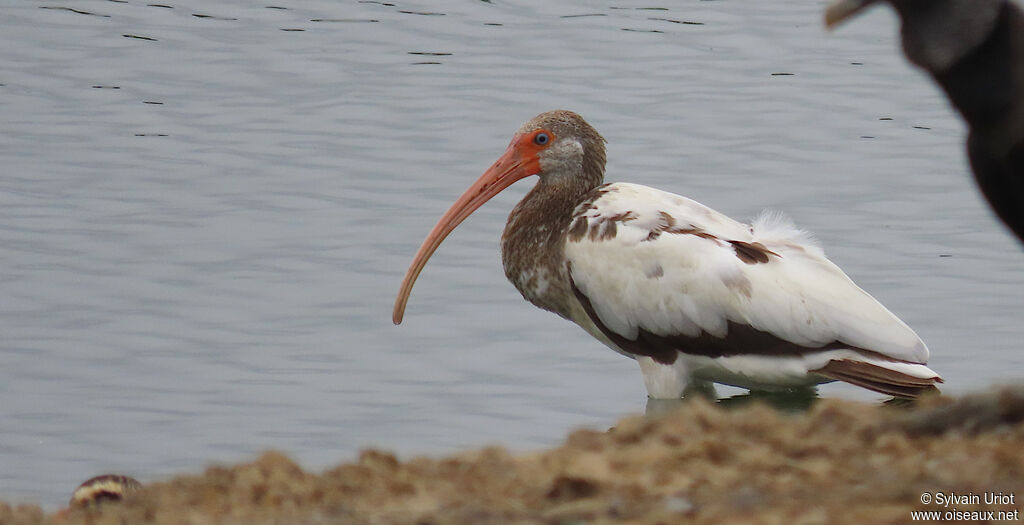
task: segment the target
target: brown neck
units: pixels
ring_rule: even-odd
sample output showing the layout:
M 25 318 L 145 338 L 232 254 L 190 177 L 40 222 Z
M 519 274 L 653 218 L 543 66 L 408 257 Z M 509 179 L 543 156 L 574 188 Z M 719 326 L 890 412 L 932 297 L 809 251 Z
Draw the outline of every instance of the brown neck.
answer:
M 541 308 L 566 316 L 571 291 L 564 261 L 564 248 L 566 235 L 574 210 L 602 180 L 599 176 L 543 177 L 512 211 L 503 233 L 501 242 L 503 266 L 507 277 L 527 300 Z

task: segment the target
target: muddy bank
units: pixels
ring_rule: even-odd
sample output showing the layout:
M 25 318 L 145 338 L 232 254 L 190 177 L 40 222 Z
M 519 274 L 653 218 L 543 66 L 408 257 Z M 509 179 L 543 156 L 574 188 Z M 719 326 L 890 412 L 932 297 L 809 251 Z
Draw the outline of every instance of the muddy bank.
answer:
M 839 400 L 821 400 L 805 413 L 787 414 L 759 404 L 726 410 L 701 400 L 659 418 L 624 418 L 611 431 L 579 430 L 571 433 L 561 447 L 517 456 L 499 448 L 487 448 L 447 457 L 399 460 L 385 451 L 366 450 L 355 460 L 318 474 L 304 471 L 283 454 L 269 451 L 252 463 L 210 467 L 203 474 L 150 484 L 123 501 L 75 509 L 61 515 L 46 515 L 37 507 L 0 505 L 0 523 L 21 525 L 47 523 L 233 523 L 505 524 L 528 523 L 572 524 L 637 523 L 908 523 L 912 511 L 979 512 L 975 517 L 1020 517 L 1024 478 L 1024 388 L 1012 388 L 954 400 L 936 398 L 914 409 L 875 406 Z M 69 493 L 79 480 L 69 480 Z

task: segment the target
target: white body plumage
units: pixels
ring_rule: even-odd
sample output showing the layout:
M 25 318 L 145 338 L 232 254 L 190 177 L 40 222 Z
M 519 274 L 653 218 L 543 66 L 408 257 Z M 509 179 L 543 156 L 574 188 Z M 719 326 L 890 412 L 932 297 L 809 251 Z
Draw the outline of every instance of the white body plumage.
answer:
M 828 259 L 808 233 L 798 229 L 779 213 L 764 213 L 750 225 L 740 223 L 693 200 L 645 186 L 617 182 L 600 187 L 601 196 L 578 207 L 572 221 L 582 235 L 566 237 L 565 254 L 573 284 L 588 299 L 603 328 L 632 341 L 637 339 L 640 329 L 660 337 L 728 337 L 729 326 L 747 326 L 793 344 L 794 352 L 764 355 L 752 349 L 737 348 L 733 355 L 697 355 L 682 353 L 672 364 L 662 364 L 647 356 L 637 356 L 649 394 L 656 398 L 677 398 L 691 381 L 710 381 L 757 389 L 795 387 L 830 381 L 829 377 L 812 373 L 833 360 L 861 361 L 923 379 L 937 377 L 926 365 L 929 350 L 913 330 L 850 279 Z M 617 352 L 632 354 L 611 340 L 580 307 L 571 319 Z M 767 258 L 763 263 L 741 253 L 748 249 Z M 813 349 L 840 342 L 850 348 Z

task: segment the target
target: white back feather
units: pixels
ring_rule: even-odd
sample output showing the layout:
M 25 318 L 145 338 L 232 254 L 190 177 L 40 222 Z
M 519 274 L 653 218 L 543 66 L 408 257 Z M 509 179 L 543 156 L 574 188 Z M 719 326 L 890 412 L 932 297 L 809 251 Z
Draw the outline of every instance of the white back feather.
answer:
M 677 335 L 696 336 L 703 332 L 724 338 L 730 322 L 746 324 L 798 345 L 817 347 L 836 341 L 898 359 L 923 363 L 929 358 L 926 346 L 908 326 L 850 280 L 824 253 L 810 234 L 795 227 L 782 213 L 764 212 L 750 226 L 734 220 L 690 199 L 644 186 L 619 182 L 605 187 L 608 191 L 588 209 L 578 209 L 576 215 L 587 221 L 588 228 L 609 229 L 608 222 L 629 212 L 630 220 L 615 221 L 615 236 L 588 235 L 567 241 L 566 254 L 576 286 L 589 298 L 599 319 L 611 330 L 633 340 L 640 328 L 661 336 Z M 773 253 L 767 263 L 745 263 L 731 242 L 758 243 Z M 664 227 L 664 213 L 671 216 L 677 228 L 698 230 L 708 235 L 666 232 L 652 236 L 652 231 Z

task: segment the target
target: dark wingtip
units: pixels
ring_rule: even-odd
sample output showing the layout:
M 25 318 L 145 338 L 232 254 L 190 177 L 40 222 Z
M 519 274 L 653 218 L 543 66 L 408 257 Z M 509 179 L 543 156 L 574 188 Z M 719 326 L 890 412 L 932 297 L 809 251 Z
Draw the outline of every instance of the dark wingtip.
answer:
M 936 394 L 940 392 L 935 383 L 943 382 L 941 377 L 922 378 L 913 376 L 873 364 L 845 359 L 833 359 L 820 369 L 813 370 L 809 372 L 828 378 L 846 382 L 866 389 L 900 398 L 917 399 L 925 395 Z

